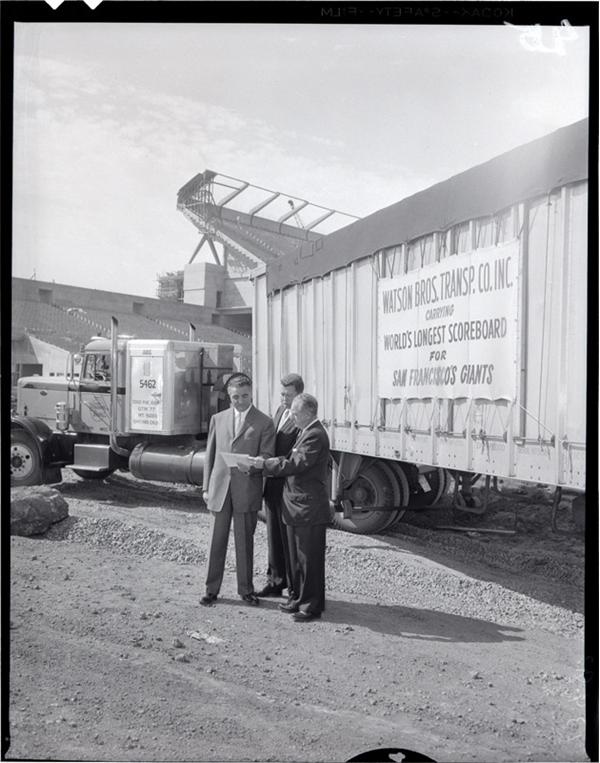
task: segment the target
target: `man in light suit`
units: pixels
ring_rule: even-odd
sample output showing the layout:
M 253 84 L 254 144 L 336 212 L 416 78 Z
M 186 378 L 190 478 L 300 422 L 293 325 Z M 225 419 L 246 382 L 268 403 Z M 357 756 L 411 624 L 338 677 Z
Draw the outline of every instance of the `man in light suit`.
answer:
M 271 458 L 264 460 L 260 457 L 251 459 L 255 467 L 262 468 L 267 476 L 286 478 L 283 494 L 283 522 L 286 524 L 294 578 L 293 584 L 295 599 L 287 604 L 280 604 L 280 609 L 293 615 L 297 622 L 308 622 L 320 617 L 325 605 L 325 567 L 326 529 L 331 520 L 328 485 L 330 449 L 328 435 L 317 417 L 318 403 L 313 396 L 303 393 L 293 399 L 291 410 L 296 424 L 301 432 L 289 456 Z
M 293 578 L 291 566 L 286 527 L 282 519 L 282 497 L 285 477 L 266 479 L 264 495 L 268 548 L 267 585 L 256 594 L 260 597 L 281 596 L 284 587 L 288 589 L 288 600 L 294 600 Z M 294 398 L 304 390 L 304 383 L 301 376 L 295 373 L 289 373 L 281 379 L 281 403 L 273 418 L 276 433 L 275 456 L 288 456 L 300 431 L 296 425 L 291 414 L 291 406 Z
M 222 455 L 223 451 L 267 458 L 274 454 L 275 432 L 271 418 L 252 406 L 252 381 L 244 374 L 234 374 L 227 382 L 226 388 L 231 401 L 231 407 L 212 416 L 210 423 L 204 464 L 203 497 L 209 510 L 213 514 L 214 522 L 209 555 L 205 594 L 199 602 L 207 607 L 216 601 L 222 584 L 230 527 L 233 518 L 238 593 L 243 601 L 251 605 L 259 605 L 253 586 L 253 566 L 254 536 L 258 512 L 262 504 L 263 478 L 259 470 L 242 471 L 227 466 Z

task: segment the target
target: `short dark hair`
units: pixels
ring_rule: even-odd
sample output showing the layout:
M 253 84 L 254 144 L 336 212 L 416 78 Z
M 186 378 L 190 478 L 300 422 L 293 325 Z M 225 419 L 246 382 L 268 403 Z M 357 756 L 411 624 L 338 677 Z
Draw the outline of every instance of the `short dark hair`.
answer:
M 297 393 L 302 393 L 304 390 L 304 382 L 302 378 L 299 374 L 295 373 L 289 373 L 282 377 L 280 381 L 281 385 L 285 387 L 290 386 L 294 386 Z
M 242 373 L 233 373 L 229 378 L 226 383 L 226 389 L 229 389 L 230 386 L 234 386 L 243 387 L 252 386 L 252 382 L 251 378 L 247 375 Z
M 294 399 L 293 403 L 305 410 L 309 411 L 316 418 L 318 411 L 318 403 L 317 399 L 313 396 L 307 393 L 300 393 Z

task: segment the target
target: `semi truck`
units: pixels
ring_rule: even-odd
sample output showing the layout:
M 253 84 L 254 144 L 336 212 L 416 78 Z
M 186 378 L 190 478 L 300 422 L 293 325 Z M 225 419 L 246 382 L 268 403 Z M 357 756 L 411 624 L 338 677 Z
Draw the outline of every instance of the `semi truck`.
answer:
M 303 242 L 300 252 L 281 257 L 254 272 L 253 355 L 256 403 L 263 411 L 276 409 L 282 375 L 294 371 L 304 376 L 306 390 L 318 397 L 321 419 L 329 434 L 333 456 L 332 499 L 336 505 L 335 526 L 357 533 L 379 532 L 400 518 L 406 509 L 433 506 L 452 483 L 466 487 L 462 501 L 471 500 L 469 487 L 482 476 L 488 489 L 491 480 L 503 478 L 555 485 L 557 501 L 563 488 L 585 492 L 586 419 L 588 192 L 588 121 L 582 120 L 488 161 L 316 240 Z
M 192 325 L 189 340 L 148 340 L 118 335 L 118 320 L 112 318 L 111 337 L 93 337 L 80 353 L 71 354 L 65 377 L 30 376 L 18 379 L 16 412 L 11 417 L 11 444 L 10 449 L 11 485 L 18 486 L 61 482 L 63 468 L 69 468 L 85 479 L 104 479 L 117 469 L 125 470 L 142 479 L 202 485 L 205 444 L 210 417 L 226 404 L 222 381 L 236 369 L 240 346 L 195 341 Z

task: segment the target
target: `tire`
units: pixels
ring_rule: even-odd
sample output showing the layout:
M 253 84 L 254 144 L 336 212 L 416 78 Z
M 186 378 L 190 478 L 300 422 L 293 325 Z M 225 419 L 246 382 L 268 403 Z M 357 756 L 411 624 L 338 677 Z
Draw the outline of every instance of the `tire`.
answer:
M 25 486 L 41 484 L 43 480 L 43 469 L 38 447 L 33 439 L 26 431 L 19 429 L 11 429 L 10 472 L 11 486 Z
M 81 478 L 87 480 L 103 480 L 112 474 L 114 470 L 112 469 L 107 469 L 100 471 L 88 471 L 76 469 L 71 470 Z
M 436 501 L 437 504 L 448 492 L 450 488 L 453 484 L 453 480 L 450 471 L 446 469 L 442 469 L 443 477 L 443 483 L 440 495 Z
M 409 506 L 410 494 L 410 488 L 407 476 L 400 463 L 394 461 L 390 461 L 386 464 L 391 470 L 394 476 L 394 479 L 398 486 L 400 494 L 400 497 L 396 505 L 403 506 L 396 514 L 395 519 L 387 526 L 390 527 L 402 518 Z
M 389 479 L 392 486 L 393 494 L 393 505 L 400 507 L 396 512 L 390 512 L 390 518 L 384 529 L 388 529 L 400 519 L 404 514 L 406 509 L 404 506 L 404 498 L 409 495 L 407 478 L 404 479 L 405 485 L 402 483 L 401 478 L 394 468 L 392 462 L 388 463 L 384 461 L 379 461 L 378 465 Z
M 408 508 L 412 510 L 426 509 L 435 505 L 440 499 L 447 488 L 448 483 L 447 476 L 444 469 L 439 468 L 435 468 L 430 471 L 421 474 L 428 482 L 430 490 L 426 491 L 422 488 L 419 482 L 417 482 L 417 490 L 411 494 Z
M 398 489 L 389 467 L 382 468 L 381 462 L 372 462 L 365 468 L 360 470 L 358 475 L 349 487 L 344 492 L 341 498 L 350 500 L 355 504 L 367 506 L 395 506 L 394 495 Z M 379 511 L 366 509 L 354 511 L 351 518 L 345 518 L 337 511 L 333 519 L 334 528 L 357 534 L 371 534 L 380 532 L 395 520 L 399 512 Z

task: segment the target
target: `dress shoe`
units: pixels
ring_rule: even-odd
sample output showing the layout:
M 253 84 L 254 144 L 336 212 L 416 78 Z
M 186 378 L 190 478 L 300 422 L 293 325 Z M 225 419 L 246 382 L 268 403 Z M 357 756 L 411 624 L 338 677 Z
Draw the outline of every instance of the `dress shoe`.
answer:
M 217 599 L 217 595 L 212 593 L 206 593 L 200 600 L 200 604 L 204 606 L 210 606 L 215 603 Z
M 297 613 L 299 610 L 298 605 L 291 601 L 287 603 L 278 604 L 280 610 L 290 614 Z
M 260 602 L 256 594 L 250 593 L 240 597 L 242 601 L 243 601 L 249 605 L 254 606 L 259 606 Z
M 267 584 L 265 587 L 256 594 L 259 597 L 278 597 L 282 595 L 283 588 L 275 586 L 271 584 Z
M 320 619 L 321 613 L 317 614 L 310 612 L 298 611 L 293 615 L 293 619 L 298 622 L 309 622 L 316 619 Z

